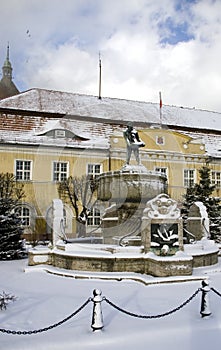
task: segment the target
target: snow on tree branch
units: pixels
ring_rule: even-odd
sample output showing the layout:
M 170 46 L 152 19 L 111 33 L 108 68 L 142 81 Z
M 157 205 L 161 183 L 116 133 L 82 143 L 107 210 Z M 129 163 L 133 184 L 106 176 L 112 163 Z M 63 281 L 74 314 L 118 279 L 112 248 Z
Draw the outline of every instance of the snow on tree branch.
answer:
M 0 309 L 2 310 L 6 310 L 8 305 L 10 302 L 14 302 L 16 299 L 17 298 L 13 295 L 8 294 L 3 291 L 1 295 L 0 293 Z

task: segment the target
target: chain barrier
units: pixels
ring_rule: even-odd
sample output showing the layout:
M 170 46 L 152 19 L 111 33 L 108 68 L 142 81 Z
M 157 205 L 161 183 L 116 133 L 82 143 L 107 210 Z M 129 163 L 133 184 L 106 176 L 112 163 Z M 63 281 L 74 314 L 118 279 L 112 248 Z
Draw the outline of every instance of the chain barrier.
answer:
M 164 317 L 172 314 L 178 311 L 192 301 L 197 295 L 201 290 L 201 288 L 199 288 L 199 289 L 195 291 L 191 297 L 190 297 L 184 302 L 179 306 L 171 310 L 161 314 L 157 315 L 140 315 L 133 313 L 121 308 L 115 304 L 105 297 L 103 297 L 103 300 L 107 302 L 110 305 L 119 311 L 133 317 L 145 319 L 154 319 Z
M 200 313 L 202 317 L 207 317 L 211 315 L 211 312 L 209 306 L 209 301 L 208 296 L 210 289 L 219 296 L 221 297 L 221 293 L 214 288 L 209 287 L 208 281 L 202 281 L 202 288 L 198 288 L 190 297 L 177 307 L 161 314 L 151 315 L 142 315 L 131 312 L 124 309 L 120 307 L 105 297 L 102 297 L 102 292 L 96 288 L 93 292 L 94 298 L 88 298 L 78 309 L 61 321 L 47 327 L 35 330 L 25 331 L 18 331 L 0 328 L 0 332 L 8 334 L 17 335 L 30 335 L 45 332 L 61 325 L 69 320 L 79 313 L 83 309 L 91 302 L 93 302 L 93 307 L 92 322 L 91 327 L 94 331 L 98 331 L 104 328 L 103 319 L 101 304 L 104 301 L 111 306 L 117 310 L 127 315 L 138 318 L 145 319 L 156 319 L 168 316 L 178 311 L 184 307 L 188 304 L 202 291 L 201 308 Z
M 77 310 L 70 315 L 68 316 L 64 319 L 63 320 L 52 325 L 41 329 L 36 330 L 24 331 L 19 331 L 4 329 L 0 329 L 0 332 L 15 335 L 29 335 L 36 334 L 40 333 L 45 332 L 61 325 L 69 320 L 79 313 L 83 308 L 87 306 L 88 303 L 92 301 L 92 298 L 88 298 Z
M 219 296 L 221 297 L 221 293 L 216 290 L 215 288 L 211 287 L 210 289 Z

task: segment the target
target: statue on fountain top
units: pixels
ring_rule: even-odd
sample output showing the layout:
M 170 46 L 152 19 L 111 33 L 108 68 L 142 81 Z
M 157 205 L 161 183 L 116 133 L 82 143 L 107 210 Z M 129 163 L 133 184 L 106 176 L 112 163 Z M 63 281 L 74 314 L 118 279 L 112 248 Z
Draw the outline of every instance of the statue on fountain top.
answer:
M 129 165 L 132 152 L 133 152 L 138 165 L 142 165 L 141 164 L 139 152 L 139 148 L 145 146 L 145 143 L 139 138 L 139 134 L 138 133 L 133 127 L 132 123 L 128 123 L 127 128 L 123 133 L 123 135 L 125 139 L 127 147 L 126 162 L 127 165 Z

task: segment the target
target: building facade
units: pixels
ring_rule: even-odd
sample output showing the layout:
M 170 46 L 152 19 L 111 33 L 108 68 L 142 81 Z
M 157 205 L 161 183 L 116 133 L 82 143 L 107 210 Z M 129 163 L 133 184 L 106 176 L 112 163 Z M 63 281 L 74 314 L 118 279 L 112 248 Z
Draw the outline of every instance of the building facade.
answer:
M 209 164 L 211 171 L 211 181 L 217 185 L 213 195 L 221 198 L 221 139 L 220 135 L 221 117 L 219 113 L 165 106 L 163 113 L 163 120 L 159 120 L 159 110 L 156 104 L 107 98 L 99 99 L 95 96 L 91 96 L 37 89 L 32 89 L 18 95 L 0 101 L 0 173 L 14 173 L 17 180 L 23 183 L 26 196 L 18 211 L 23 220 L 24 228 L 24 235 L 28 240 L 51 239 L 52 209 L 52 199 L 59 198 L 58 187 L 59 182 L 71 176 L 81 177 L 86 174 L 96 176 L 103 172 L 118 170 L 124 165 L 126 158 L 126 148 L 123 132 L 129 121 L 133 123 L 145 145 L 140 151 L 142 164 L 150 171 L 162 172 L 167 175 L 168 183 L 168 194 L 181 204 L 186 188 L 199 180 L 199 169 L 204 165 Z M 65 204 L 65 230 L 68 237 L 76 237 L 76 220 L 73 208 Z M 104 203 L 99 203 L 89 217 L 87 225 L 88 234 L 97 227 L 104 208 Z M 131 164 L 136 163 L 132 155 Z

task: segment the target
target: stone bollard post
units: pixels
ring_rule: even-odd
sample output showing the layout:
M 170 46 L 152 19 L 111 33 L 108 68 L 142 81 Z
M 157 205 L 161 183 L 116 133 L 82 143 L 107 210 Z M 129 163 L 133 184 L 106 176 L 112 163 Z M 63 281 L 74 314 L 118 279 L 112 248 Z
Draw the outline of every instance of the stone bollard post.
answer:
M 202 282 L 202 286 L 201 290 L 202 290 L 201 308 L 200 313 L 202 317 L 207 317 L 211 315 L 212 313 L 210 309 L 209 302 L 209 295 L 210 289 L 208 281 L 203 280 Z
M 91 327 L 93 330 L 94 331 L 100 331 L 103 327 L 103 320 L 101 304 L 102 300 L 101 294 L 103 293 L 100 290 L 96 289 L 94 289 L 93 294 L 94 296 L 92 300 L 94 304 L 93 307 L 92 322 Z

